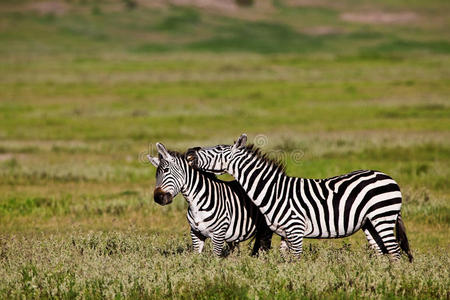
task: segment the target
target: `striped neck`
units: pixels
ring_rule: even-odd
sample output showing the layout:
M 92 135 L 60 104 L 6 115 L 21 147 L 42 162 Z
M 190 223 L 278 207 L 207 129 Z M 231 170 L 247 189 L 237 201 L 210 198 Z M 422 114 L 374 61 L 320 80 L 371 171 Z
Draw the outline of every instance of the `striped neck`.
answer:
M 278 188 L 277 182 L 286 179 L 287 176 L 284 171 L 284 167 L 278 162 L 266 156 L 259 151 L 259 149 L 251 147 L 248 147 L 242 150 L 242 153 L 237 154 L 230 162 L 228 172 L 239 182 L 250 198 L 256 204 L 261 201 L 260 199 L 268 188 L 274 188 Z
M 215 175 L 201 171 L 195 169 L 189 166 L 187 160 L 184 158 L 179 157 L 180 166 L 183 170 L 184 174 L 184 181 L 180 191 L 188 202 L 190 203 L 196 199 L 196 197 L 203 194 L 200 192 L 204 189 L 198 187 L 204 186 L 204 185 L 213 180 L 216 179 Z

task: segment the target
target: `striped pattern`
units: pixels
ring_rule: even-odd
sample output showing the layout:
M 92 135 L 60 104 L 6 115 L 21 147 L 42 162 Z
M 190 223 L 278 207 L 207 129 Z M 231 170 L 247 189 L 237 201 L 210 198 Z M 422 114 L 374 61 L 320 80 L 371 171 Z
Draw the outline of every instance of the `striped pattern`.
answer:
M 282 165 L 268 158 L 253 146 L 238 146 L 239 141 L 233 146 L 220 145 L 208 148 L 194 148 L 188 152 L 191 158 L 190 163 L 200 169 L 220 173 L 225 171 L 235 177 L 264 216 L 271 229 L 287 240 L 288 247 L 294 254 L 299 255 L 302 251 L 303 238 L 339 238 L 351 235 L 360 229 L 364 231 L 370 245 L 380 253 L 389 253 L 395 258 L 400 258 L 400 246 L 394 234 L 395 222 L 401 222 L 400 213 L 402 197 L 398 184 L 389 176 L 381 172 L 369 170 L 361 170 L 340 176 L 324 179 L 307 179 L 287 176 Z M 402 231 L 406 243 L 402 244 L 411 260 L 406 234 Z
M 191 234 L 194 250 L 202 252 L 206 238 L 211 238 L 215 255 L 224 255 L 223 245 L 225 241 L 232 248 L 238 243 L 255 236 L 255 243 L 252 254 L 256 255 L 260 248 L 266 250 L 270 248 L 272 232 L 265 223 L 264 218 L 256 207 L 250 200 L 240 185 L 235 181 L 228 182 L 217 179 L 214 174 L 202 172 L 189 167 L 184 155 L 172 151 L 167 159 L 160 158 L 156 174 L 157 181 L 156 188 L 169 193 L 174 197 L 181 192 L 189 204 L 187 218 L 191 228 Z

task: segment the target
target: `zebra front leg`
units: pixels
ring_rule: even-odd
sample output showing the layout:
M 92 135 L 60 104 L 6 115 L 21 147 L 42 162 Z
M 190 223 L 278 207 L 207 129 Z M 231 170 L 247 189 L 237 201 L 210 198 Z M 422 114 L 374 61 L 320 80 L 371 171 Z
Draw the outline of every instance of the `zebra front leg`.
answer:
M 206 237 L 201 234 L 200 232 L 196 231 L 194 231 L 191 227 L 191 233 L 190 231 L 192 241 L 193 249 L 196 252 L 201 253 L 203 250 L 205 242 Z
M 228 248 L 230 253 L 235 251 L 236 247 L 238 252 L 240 251 L 240 246 L 238 242 L 227 242 Z
M 214 253 L 219 256 L 224 256 L 223 245 L 224 245 L 225 237 L 225 230 L 221 230 L 217 233 L 214 233 L 212 238 L 213 250 Z
M 228 245 L 226 253 L 224 253 L 224 256 L 227 256 L 236 251 L 237 251 L 238 255 L 240 252 L 240 246 L 239 242 L 227 242 L 227 246 Z

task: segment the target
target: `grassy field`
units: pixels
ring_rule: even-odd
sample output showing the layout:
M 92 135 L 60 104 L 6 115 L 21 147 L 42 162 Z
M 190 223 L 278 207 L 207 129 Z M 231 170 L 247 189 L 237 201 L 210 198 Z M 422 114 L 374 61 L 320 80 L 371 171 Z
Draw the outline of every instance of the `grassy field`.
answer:
M 222 299 L 239 298 L 282 299 L 341 299 L 367 297 L 379 299 L 450 298 L 450 18 L 449 1 L 357 1 L 259 0 L 251 7 L 237 7 L 233 1 L 66 1 L 0 1 L 0 298 L 150 298 Z M 287 262 L 278 251 L 279 237 L 274 237 L 274 250 L 257 258 L 251 258 L 247 242 L 227 259 L 216 259 L 208 242 L 204 255 L 191 254 L 185 200 L 179 195 L 170 206 L 162 207 L 153 202 L 154 168 L 142 159 L 144 153 L 156 153 L 154 142 L 162 142 L 170 149 L 182 151 L 189 147 L 231 142 L 244 132 L 253 140 L 285 161 L 288 174 L 318 179 L 364 168 L 382 170 L 397 180 L 405 197 L 402 213 L 415 260 L 411 265 L 406 258 L 396 264 L 372 254 L 361 231 L 346 239 L 306 241 L 304 255 L 299 262 Z

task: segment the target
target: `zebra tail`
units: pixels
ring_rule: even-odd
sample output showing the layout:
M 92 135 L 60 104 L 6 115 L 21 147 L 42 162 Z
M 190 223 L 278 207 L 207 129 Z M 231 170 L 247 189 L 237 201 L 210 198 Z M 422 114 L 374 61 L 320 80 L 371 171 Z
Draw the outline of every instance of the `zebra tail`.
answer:
M 396 237 L 397 241 L 399 244 L 401 249 L 407 254 L 410 263 L 413 261 L 413 257 L 411 252 L 410 249 L 409 244 L 406 233 L 406 230 L 400 214 L 399 213 L 396 223 Z

